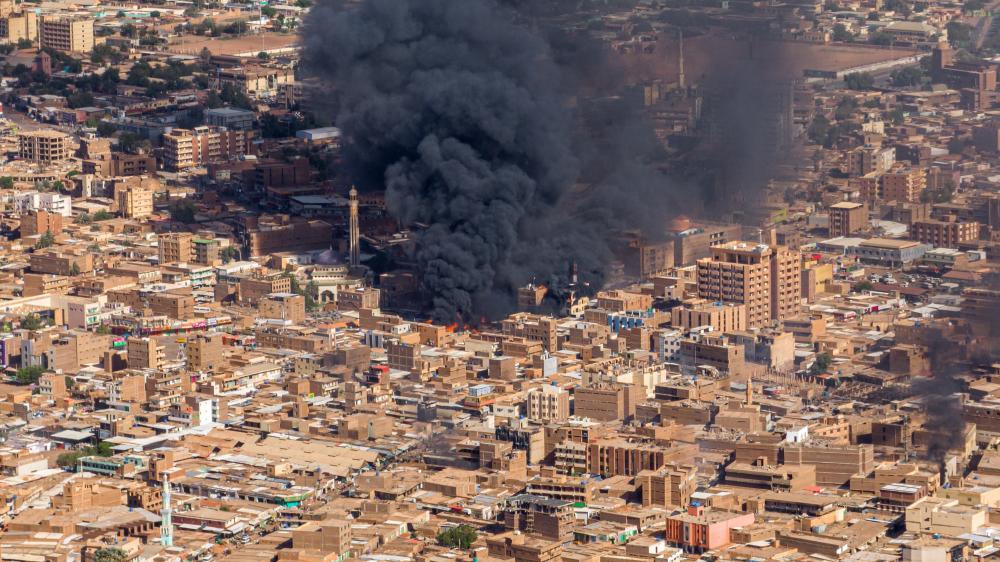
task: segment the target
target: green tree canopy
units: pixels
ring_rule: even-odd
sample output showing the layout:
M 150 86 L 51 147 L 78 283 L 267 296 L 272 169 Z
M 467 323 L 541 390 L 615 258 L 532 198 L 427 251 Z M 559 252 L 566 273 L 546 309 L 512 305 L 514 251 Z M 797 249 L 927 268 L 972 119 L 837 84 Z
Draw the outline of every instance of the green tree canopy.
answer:
M 466 525 L 460 525 L 446 530 L 437 535 L 437 540 L 440 545 L 451 548 L 469 549 L 476 540 L 478 535 L 476 531 L 473 527 Z

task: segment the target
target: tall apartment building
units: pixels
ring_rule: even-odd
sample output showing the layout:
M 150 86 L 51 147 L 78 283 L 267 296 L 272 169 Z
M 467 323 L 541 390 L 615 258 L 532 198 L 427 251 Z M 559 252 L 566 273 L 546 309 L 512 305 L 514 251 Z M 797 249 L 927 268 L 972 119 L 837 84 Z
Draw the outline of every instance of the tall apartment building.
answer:
M 843 201 L 829 206 L 829 222 L 828 233 L 830 237 L 835 237 L 848 236 L 867 227 L 868 223 L 868 210 L 866 205 L 861 203 Z
M 164 167 L 169 170 L 176 171 L 213 162 L 235 158 L 249 153 L 251 136 L 249 132 L 241 130 L 228 130 L 224 128 L 202 126 L 192 129 L 175 129 L 163 135 Z
M 140 185 L 130 185 L 116 184 L 114 190 L 114 196 L 119 212 L 126 218 L 144 218 L 153 214 L 153 210 L 154 190 L 148 187 Z
M 952 248 L 958 248 L 961 244 L 973 241 L 979 238 L 980 227 L 979 223 L 974 221 L 960 222 L 954 216 L 950 216 L 945 220 L 927 220 L 915 222 L 911 227 L 910 238 L 917 241 L 937 247 Z
M 848 167 L 850 175 L 857 177 L 864 176 L 873 172 L 879 173 L 888 171 L 895 161 L 895 149 L 890 147 L 884 148 L 872 145 L 866 145 L 851 150 L 848 154 Z
M 890 171 L 881 177 L 881 190 L 880 199 L 886 201 L 900 201 L 914 203 L 919 202 L 921 195 L 926 187 L 926 174 L 924 170 L 916 168 L 907 168 Z
M 158 345 L 155 339 L 147 338 L 130 338 L 127 343 L 127 359 L 129 368 L 136 369 L 157 369 L 165 363 L 166 358 L 165 347 Z
M 70 135 L 56 130 L 37 130 L 18 133 L 18 139 L 19 155 L 21 159 L 39 163 L 58 163 L 69 159 L 72 153 L 70 145 L 71 139 Z
M 746 242 L 734 242 L 712 248 L 712 257 L 699 260 L 697 266 L 698 276 L 697 283 L 699 297 L 710 300 L 746 304 L 747 328 L 756 328 L 766 325 L 773 320 L 780 320 L 795 313 L 800 303 L 801 271 L 800 254 L 783 246 L 772 247 L 765 244 L 754 244 Z
M 90 53 L 94 47 L 94 19 L 86 16 L 53 14 L 55 15 L 42 15 L 40 30 L 41 46 L 65 52 Z
M 186 357 L 187 369 L 193 371 L 205 371 L 212 372 L 222 367 L 224 346 L 222 333 L 201 334 L 194 338 L 189 340 L 186 347 Z
M 527 410 L 529 419 L 542 422 L 563 421 L 569 417 L 570 412 L 568 392 L 557 386 L 546 385 L 529 391 L 527 398 Z
M 14 11 L 21 6 L 16 6 L 13 0 L 1 0 L 0 5 L 0 39 L 5 43 L 11 43 L 15 44 L 22 40 L 34 41 L 38 40 L 39 28 L 38 15 L 32 10 Z
M 188 263 L 192 261 L 193 249 L 193 242 L 194 236 L 190 233 L 163 233 L 157 237 L 159 264 L 182 263 Z

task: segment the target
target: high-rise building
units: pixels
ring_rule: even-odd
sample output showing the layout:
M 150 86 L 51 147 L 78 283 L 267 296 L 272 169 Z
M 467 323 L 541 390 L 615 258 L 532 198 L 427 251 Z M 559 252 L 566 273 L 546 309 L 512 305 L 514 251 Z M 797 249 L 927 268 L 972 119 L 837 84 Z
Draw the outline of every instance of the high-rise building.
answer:
M 712 248 L 712 257 L 699 260 L 697 265 L 698 275 L 697 283 L 699 296 L 708 300 L 740 303 L 746 305 L 747 323 L 748 328 L 760 327 L 795 313 L 800 302 L 801 270 L 799 253 L 785 247 L 745 242 L 734 242 Z
M 23 132 L 18 134 L 19 155 L 21 159 L 39 163 L 57 163 L 62 162 L 70 158 L 72 152 L 70 148 L 70 136 L 60 131 L 54 130 L 39 130 Z
M 192 233 L 166 233 L 158 235 L 158 255 L 160 264 L 181 263 L 187 263 L 192 261 L 193 237 Z
M 566 420 L 569 416 L 569 397 L 567 392 L 558 386 L 547 385 L 528 391 L 527 404 L 528 418 L 532 420 L 547 422 Z
M 115 184 L 114 196 L 120 213 L 126 218 L 144 218 L 152 215 L 153 211 L 154 190 L 148 187 L 140 185 Z
M 1 0 L 0 5 L 0 38 L 4 43 L 15 44 L 23 40 L 34 42 L 38 39 L 39 29 L 38 15 L 32 10 L 15 11 L 16 6 L 12 0 Z
M 224 345 L 222 333 L 210 333 L 200 335 L 188 341 L 186 349 L 187 369 L 191 371 L 201 371 L 212 372 L 222 367 Z
M 879 146 L 871 145 L 865 145 L 851 150 L 848 154 L 848 168 L 851 176 L 859 177 L 874 172 L 887 172 L 895 161 L 895 150 L 890 147 L 883 148 Z
M 881 179 L 881 192 L 878 198 L 886 201 L 919 202 L 926 185 L 926 174 L 924 170 L 916 168 L 895 169 L 883 175 Z
M 129 367 L 135 369 L 158 369 L 165 361 L 165 347 L 158 345 L 155 339 L 149 338 L 130 338 L 127 343 L 127 358 Z
M 177 171 L 206 164 L 212 162 L 227 160 L 248 154 L 250 150 L 250 133 L 242 130 L 228 130 L 224 128 L 202 126 L 192 129 L 175 129 L 163 135 L 164 168 L 171 171 Z
M 54 14 L 42 16 L 40 29 L 41 43 L 42 48 L 51 48 L 59 51 L 83 53 L 90 53 L 94 47 L 94 19 L 86 16 Z
M 868 213 L 867 206 L 861 203 L 843 201 L 829 206 L 829 225 L 828 232 L 829 236 L 834 237 L 849 236 L 854 233 L 864 229 L 868 224 Z

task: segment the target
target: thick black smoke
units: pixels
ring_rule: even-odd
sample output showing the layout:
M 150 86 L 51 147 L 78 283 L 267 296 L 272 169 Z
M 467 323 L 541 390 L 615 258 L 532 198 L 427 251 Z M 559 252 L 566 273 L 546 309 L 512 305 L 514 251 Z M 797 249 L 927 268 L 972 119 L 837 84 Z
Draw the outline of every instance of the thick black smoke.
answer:
M 667 219 L 680 212 L 694 213 L 717 199 L 664 175 L 660 167 L 666 156 L 648 121 L 641 118 L 642 104 L 623 97 L 592 95 L 620 82 L 622 76 L 602 48 L 585 36 L 539 28 L 528 13 L 517 14 L 492 0 L 364 0 L 350 10 L 331 0 L 313 8 L 304 33 L 306 68 L 332 92 L 328 109 L 346 136 L 345 155 L 361 188 L 385 191 L 390 212 L 417 233 L 415 260 L 425 289 L 432 296 L 435 320 L 447 322 L 502 316 L 513 308 L 517 288 L 531 281 L 548 284 L 557 296 L 566 290 L 570 263 L 577 264 L 581 282 L 599 288 L 612 255 L 608 245 L 616 230 L 637 229 L 651 238 L 662 237 Z M 579 116 L 571 112 L 571 98 L 584 90 L 592 99 L 580 101 Z M 583 116 L 589 106 L 596 119 Z
M 448 322 L 508 308 L 516 287 L 535 278 L 542 283 L 568 269 L 569 261 L 578 261 L 581 277 L 598 275 L 607 259 L 599 230 L 574 219 L 565 199 L 578 178 L 578 163 L 572 152 L 570 116 L 555 86 L 557 71 L 541 38 L 514 24 L 509 15 L 481 0 L 368 0 L 355 11 L 346 11 L 336 2 L 320 4 L 312 12 L 305 37 L 308 68 L 338 89 L 337 123 L 347 134 L 349 157 L 378 188 L 383 180 L 390 210 L 405 225 L 426 225 L 420 232 L 416 257 L 426 289 L 433 295 L 436 319 Z
M 925 410 L 926 419 L 925 423 L 927 452 L 928 458 L 938 466 L 944 476 L 944 462 L 948 451 L 962 444 L 965 431 L 960 394 L 963 390 L 961 382 L 956 376 L 962 371 L 963 360 L 961 356 L 963 348 L 945 340 L 937 340 L 929 345 L 929 351 L 932 373 L 931 377 L 918 379 L 912 383 L 912 391 L 920 397 Z

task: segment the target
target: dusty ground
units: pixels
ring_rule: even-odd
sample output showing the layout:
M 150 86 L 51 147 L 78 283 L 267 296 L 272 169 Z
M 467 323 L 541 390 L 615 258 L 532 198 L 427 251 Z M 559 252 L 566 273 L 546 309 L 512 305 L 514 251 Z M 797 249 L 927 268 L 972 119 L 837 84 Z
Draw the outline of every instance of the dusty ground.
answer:
M 815 69 L 829 71 L 846 69 L 868 64 L 901 58 L 914 54 L 913 50 L 898 48 L 893 49 L 850 45 L 827 45 L 799 42 L 781 42 L 771 41 L 750 43 L 719 33 L 684 39 L 686 77 L 696 81 L 703 75 L 717 69 L 716 65 L 759 66 L 770 72 L 779 72 L 790 76 L 801 77 L 804 69 Z M 653 54 L 621 55 L 630 77 L 634 79 L 657 78 L 675 80 L 678 72 L 678 41 L 676 37 L 661 37 Z
M 266 33 L 261 35 L 251 35 L 235 38 L 208 38 L 197 36 L 182 37 L 167 47 L 170 53 L 198 55 L 205 46 L 215 55 L 233 55 L 241 53 L 254 53 L 264 50 L 283 48 L 294 46 L 299 40 L 299 36 L 295 34 Z

